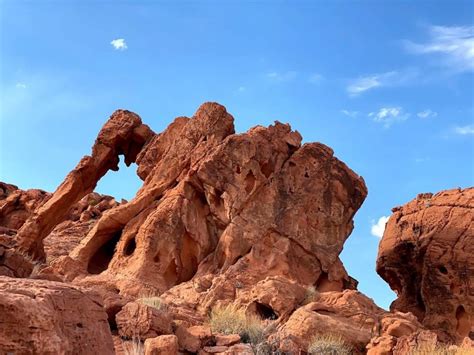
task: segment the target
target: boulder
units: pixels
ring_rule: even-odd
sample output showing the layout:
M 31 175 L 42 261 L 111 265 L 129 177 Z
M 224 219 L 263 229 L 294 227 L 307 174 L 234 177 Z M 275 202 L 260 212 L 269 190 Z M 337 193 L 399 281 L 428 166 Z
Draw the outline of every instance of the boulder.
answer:
M 146 339 L 144 343 L 144 347 L 145 355 L 178 355 L 178 338 L 174 335 L 162 335 L 160 336 Z
M 163 309 L 159 309 L 137 302 L 129 302 L 116 315 L 116 323 L 119 333 L 122 337 L 142 339 L 153 338 L 162 335 L 172 334 L 172 330 L 171 319 L 168 313 Z
M 114 354 L 114 347 L 106 313 L 102 306 L 102 301 L 96 294 L 62 283 L 42 280 L 18 279 L 0 276 L 0 350 L 7 353 L 30 354 Z
M 436 332 L 442 341 L 462 341 L 465 337 L 474 336 L 474 295 L 472 291 L 474 284 L 474 213 L 474 188 L 445 190 L 436 194 L 421 194 L 415 199 L 403 206 L 394 208 L 380 243 L 377 261 L 377 271 L 397 294 L 397 298 L 391 305 L 392 311 L 412 312 L 424 326 Z

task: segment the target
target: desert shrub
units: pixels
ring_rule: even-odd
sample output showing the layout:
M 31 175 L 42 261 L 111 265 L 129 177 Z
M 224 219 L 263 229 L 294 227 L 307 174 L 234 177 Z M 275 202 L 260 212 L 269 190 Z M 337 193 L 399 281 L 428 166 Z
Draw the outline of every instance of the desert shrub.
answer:
M 351 355 L 351 348 L 340 336 L 328 334 L 326 335 L 319 335 L 313 338 L 310 342 L 308 349 L 308 353 L 314 355 Z
M 474 355 L 474 350 L 461 347 L 452 348 L 448 345 L 443 345 L 440 344 L 436 345 L 430 345 L 420 346 L 408 354 L 411 355 Z
M 302 302 L 302 305 L 305 305 L 310 303 L 314 301 L 318 293 L 318 292 L 314 286 L 308 286 L 306 289 L 305 297 Z
M 239 309 L 236 305 L 230 304 L 226 306 L 215 307 L 211 312 L 210 319 L 210 325 L 213 332 L 224 334 L 239 334 L 243 342 L 253 344 L 258 344 L 264 341 L 265 335 L 265 327 L 261 319 L 256 316 L 246 316 L 244 309 Z
M 138 299 L 138 302 L 156 308 L 157 310 L 161 309 L 163 305 L 161 300 L 160 297 L 154 296 L 152 297 L 143 297 Z
M 122 341 L 122 346 L 124 354 L 125 355 L 144 355 L 145 351 L 144 350 L 144 344 L 140 341 L 141 340 L 136 338 L 130 341 Z

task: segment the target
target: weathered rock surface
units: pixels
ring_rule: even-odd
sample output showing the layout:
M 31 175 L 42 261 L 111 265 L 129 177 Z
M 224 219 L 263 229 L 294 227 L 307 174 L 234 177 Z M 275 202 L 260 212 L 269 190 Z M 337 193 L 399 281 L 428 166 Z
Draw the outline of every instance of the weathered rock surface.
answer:
M 174 335 L 164 335 L 154 338 L 150 338 L 144 341 L 144 349 L 145 355 L 178 355 L 178 338 Z
M 288 303 L 270 300 L 271 295 L 263 296 L 266 286 L 257 284 L 268 277 L 283 278 L 268 285 L 277 290 L 277 283 L 311 285 L 322 290 L 340 290 L 356 287 L 337 257 L 353 227 L 352 218 L 367 194 L 363 180 L 335 157 L 331 149 L 319 143 L 300 145 L 301 136 L 280 122 L 267 128 L 257 126 L 244 134 L 234 134 L 233 119 L 221 105 L 208 103 L 201 106 L 193 118 L 178 117 L 163 133 L 142 135 L 141 145 L 147 136 L 147 143 L 140 152 L 134 150 L 133 159 L 138 163 L 138 173 L 145 183 L 132 201 L 106 210 L 69 255 L 56 259 L 52 265 L 67 279 L 86 284 L 93 279 L 114 285 L 123 293 L 136 296 L 145 291 L 159 294 L 179 285 L 172 293 L 171 307 L 185 303 L 203 315 L 217 301 L 232 301 L 238 297 L 240 303 L 272 302 L 277 309 L 274 316 L 279 317 L 292 311 L 302 294 L 299 290 Z M 58 219 L 46 220 L 56 207 L 50 201 L 59 201 L 63 209 L 69 211 L 83 193 L 76 191 L 76 168 L 46 204 L 29 219 L 19 231 L 18 239 L 22 246 L 40 244 L 46 233 L 31 230 L 30 225 L 49 231 Z M 115 125 L 129 127 L 126 134 L 135 134 L 136 127 L 143 127 L 133 114 L 118 112 L 105 126 Z M 114 155 L 108 152 L 107 158 L 93 159 L 98 170 L 106 172 Z M 94 174 L 87 186 L 93 186 L 100 174 Z M 111 131 L 104 128 L 99 137 Z M 92 151 L 97 151 L 98 139 Z
M 101 130 L 89 156 L 85 156 L 53 194 L 35 190 L 22 191 L 11 185 L 0 183 L 0 275 L 37 278 L 21 285 L 48 294 L 33 300 L 53 313 L 54 332 L 64 319 L 57 312 L 60 296 L 67 302 L 77 296 L 82 309 L 78 319 L 86 318 L 113 330 L 116 353 L 123 353 L 123 345 L 141 341 L 149 354 L 168 354 L 185 351 L 201 354 L 252 354 L 264 351 L 277 351 L 297 354 L 306 352 L 311 339 L 318 334 L 336 333 L 359 354 L 402 354 L 420 344 L 435 344 L 448 340 L 460 343 L 467 336 L 472 336 L 473 302 L 472 283 L 473 189 L 445 191 L 434 196 L 424 194 L 403 207 L 395 209 L 380 246 L 377 270 L 399 294 L 391 312 L 382 311 L 371 299 L 356 291 L 357 282 L 348 275 L 338 256 L 353 227 L 353 217 L 367 195 L 365 181 L 335 157 L 331 148 L 319 143 L 301 144 L 301 136 L 287 125 L 278 122 L 268 127 L 257 126 L 245 133 L 235 134 L 232 116 L 218 103 L 204 103 L 192 118 L 179 117 L 162 133 L 154 134 L 135 113 L 117 110 Z M 264 327 L 261 344 L 242 344 L 248 337 L 244 333 L 231 335 L 213 334 L 208 322 L 211 309 L 231 303 L 244 309 L 248 317 L 260 318 Z M 112 198 L 92 192 L 99 179 L 110 170 L 117 170 L 119 155 L 124 155 L 127 165 L 136 161 L 143 185 L 131 201 L 119 203 Z M 53 335 L 48 322 L 36 328 L 19 328 L 26 338 L 43 339 Z M 6 314 L 3 329 L 9 337 L 23 335 L 10 329 L 23 313 Z M 138 302 L 143 295 L 159 296 L 164 308 L 157 309 Z M 104 342 L 108 350 L 101 352 L 93 343 L 87 350 L 93 353 L 106 353 L 112 348 L 110 339 Z M 62 340 L 81 330 L 68 323 Z M 34 345 L 46 353 L 58 343 L 54 341 L 45 345 Z M 81 287 L 82 292 L 71 286 L 37 279 L 60 280 Z M 0 310 L 11 300 L 0 294 Z M 26 305 L 21 295 L 10 302 Z M 87 304 L 89 297 L 94 297 L 96 309 Z M 80 321 L 90 332 L 97 329 Z M 64 342 L 73 349 L 76 343 Z
M 40 280 L 18 279 L 0 276 L 0 349 L 2 353 L 33 354 L 114 354 L 112 338 L 105 311 L 102 306 L 100 298 L 93 294 L 62 283 Z
M 116 314 L 116 322 L 120 336 L 127 338 L 138 338 L 143 340 L 149 338 L 153 338 L 162 335 L 172 334 L 171 318 L 167 312 L 161 309 L 159 310 L 153 307 L 137 302 L 130 302 L 123 307 L 120 312 Z
M 460 341 L 467 336 L 474 337 L 474 187 L 462 190 L 458 189 L 444 191 L 437 194 L 420 194 L 416 199 L 401 207 L 394 208 L 386 227 L 385 232 L 380 244 L 376 270 L 398 294 L 390 309 L 413 313 L 425 327 L 436 331 L 442 340 Z
M 125 155 L 125 165 L 129 165 L 136 160 L 136 156 L 153 133 L 147 126 L 142 124 L 139 116 L 131 112 L 124 110 L 116 110 L 101 130 L 93 147 L 91 156 L 84 156 L 74 170 L 70 172 L 66 178 L 47 202 L 39 208 L 35 212 L 22 226 L 18 232 L 17 241 L 22 250 L 39 259 L 44 259 L 43 241 L 57 224 L 64 221 L 74 204 L 93 191 L 98 181 L 109 170 L 118 170 L 119 155 Z

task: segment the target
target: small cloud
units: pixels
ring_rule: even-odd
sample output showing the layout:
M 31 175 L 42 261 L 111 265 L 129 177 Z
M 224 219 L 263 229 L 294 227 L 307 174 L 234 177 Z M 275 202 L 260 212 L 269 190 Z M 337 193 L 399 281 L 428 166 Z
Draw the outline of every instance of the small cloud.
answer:
M 417 157 L 414 159 L 415 163 L 424 163 L 431 160 L 430 159 L 429 157 Z
M 27 87 L 27 85 L 25 83 L 19 82 L 17 83 L 16 83 L 15 87 L 21 89 L 26 89 Z
M 241 85 L 238 89 L 238 92 L 244 92 L 246 89 L 246 87 L 242 86 Z
M 377 222 L 376 222 L 373 220 L 372 219 L 371 226 L 371 234 L 379 238 L 382 238 L 385 228 L 387 221 L 388 223 L 389 217 L 387 216 L 383 216 L 379 218 Z
M 311 74 L 308 79 L 308 82 L 312 84 L 316 84 L 320 83 L 323 79 L 323 76 L 321 74 L 315 73 L 313 74 Z
M 417 116 L 420 118 L 424 119 L 429 118 L 433 118 L 437 116 L 438 114 L 438 113 L 433 111 L 429 109 L 422 111 L 417 113 Z
M 358 116 L 359 112 L 357 111 L 351 111 L 343 109 L 343 110 L 339 111 L 343 114 L 349 117 L 354 118 Z
M 267 78 L 275 82 L 287 82 L 292 80 L 296 78 L 297 74 L 297 72 L 295 71 L 288 71 L 283 73 L 275 72 L 270 72 L 266 74 Z
M 454 127 L 454 132 L 459 135 L 474 135 L 474 124 L 469 124 L 471 125 L 462 126 L 458 126 Z
M 438 54 L 442 60 L 442 64 L 451 68 L 458 72 L 469 71 L 474 71 L 474 26 L 428 26 L 430 41 L 422 44 L 406 41 L 405 46 L 407 50 L 415 54 Z
M 115 39 L 110 42 L 110 43 L 114 48 L 115 50 L 119 50 L 123 51 L 127 49 L 128 49 L 127 42 L 126 44 L 125 39 L 121 38 L 117 39 Z
M 372 112 L 368 114 L 368 117 L 372 117 L 374 122 L 382 123 L 386 129 L 387 128 L 390 127 L 394 122 L 408 120 L 409 114 L 403 112 L 403 109 L 400 107 L 381 107 L 378 112 Z
M 418 71 L 411 69 L 400 71 L 393 71 L 387 72 L 380 74 L 376 74 L 360 77 L 354 80 L 348 85 L 346 89 L 350 96 L 354 97 L 359 95 L 369 90 L 381 87 L 388 87 L 399 86 L 405 84 L 409 82 L 418 76 Z

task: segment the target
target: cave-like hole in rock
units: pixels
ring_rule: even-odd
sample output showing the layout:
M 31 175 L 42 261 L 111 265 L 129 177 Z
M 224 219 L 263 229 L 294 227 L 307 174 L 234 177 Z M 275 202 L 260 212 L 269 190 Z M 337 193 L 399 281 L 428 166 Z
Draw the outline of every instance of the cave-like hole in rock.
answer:
M 448 272 L 447 268 L 444 266 L 442 265 L 438 267 L 439 272 L 441 272 L 443 274 L 447 274 Z
M 105 270 L 106 270 L 114 254 L 116 246 L 121 237 L 122 231 L 120 230 L 112 235 L 109 240 L 102 245 L 94 254 L 90 259 L 88 265 L 88 272 L 91 274 L 99 274 Z
M 273 167 L 271 162 L 267 162 L 261 165 L 261 171 L 263 175 L 267 178 L 273 173 Z
M 124 249 L 124 254 L 125 256 L 129 256 L 132 255 L 136 248 L 136 244 L 135 237 L 134 235 L 132 238 L 127 241 L 125 246 Z
M 247 193 L 247 194 L 251 193 L 255 186 L 256 179 L 252 171 L 250 170 L 246 176 L 245 179 L 245 189 Z
M 255 311 L 258 316 L 262 319 L 274 320 L 278 318 L 278 316 L 272 308 L 268 305 L 259 302 L 255 302 Z

